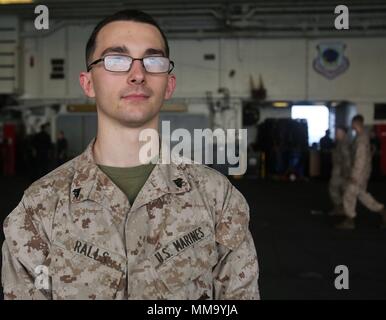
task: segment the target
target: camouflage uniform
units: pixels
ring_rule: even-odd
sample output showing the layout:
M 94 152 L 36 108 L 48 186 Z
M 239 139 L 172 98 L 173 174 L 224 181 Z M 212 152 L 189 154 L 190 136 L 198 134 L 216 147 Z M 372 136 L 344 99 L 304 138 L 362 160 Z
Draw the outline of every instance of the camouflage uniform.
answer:
M 341 141 L 337 141 L 336 145 L 332 152 L 332 168 L 331 177 L 329 183 L 329 194 L 335 208 L 339 208 L 343 207 L 343 197 L 344 189 L 349 179 L 351 172 L 351 162 L 350 145 L 348 139 L 345 139 Z
M 345 213 L 348 217 L 353 218 L 357 215 L 355 209 L 357 198 L 371 211 L 378 212 L 384 208 L 384 205 L 376 201 L 366 190 L 371 171 L 371 154 L 369 138 L 366 132 L 363 132 L 357 135 L 353 143 L 352 152 L 353 165 L 351 170 L 350 181 L 345 189 L 343 201 Z
M 6 299 L 258 299 L 258 264 L 254 242 L 248 228 L 249 218 L 249 208 L 242 194 L 223 176 L 214 170 L 201 165 L 183 164 L 157 164 L 131 207 L 127 198 L 96 165 L 93 155 L 91 142 L 85 152 L 31 185 L 25 192 L 22 200 L 4 222 L 5 241 L 3 247 L 3 260 L 2 281 Z M 37 278 L 35 268 L 39 265 L 48 266 L 50 287 L 46 290 L 36 288 L 34 283 Z

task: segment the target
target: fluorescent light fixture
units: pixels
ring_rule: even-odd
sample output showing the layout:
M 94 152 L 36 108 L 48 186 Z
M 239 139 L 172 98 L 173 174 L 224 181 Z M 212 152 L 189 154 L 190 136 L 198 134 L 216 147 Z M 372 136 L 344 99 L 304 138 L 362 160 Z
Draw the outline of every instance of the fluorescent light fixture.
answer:
M 284 101 L 276 101 L 272 103 L 272 106 L 275 107 L 280 108 L 284 108 L 289 106 L 289 103 Z
M 15 4 L 28 4 L 33 3 L 33 0 L 0 0 L 0 5 Z

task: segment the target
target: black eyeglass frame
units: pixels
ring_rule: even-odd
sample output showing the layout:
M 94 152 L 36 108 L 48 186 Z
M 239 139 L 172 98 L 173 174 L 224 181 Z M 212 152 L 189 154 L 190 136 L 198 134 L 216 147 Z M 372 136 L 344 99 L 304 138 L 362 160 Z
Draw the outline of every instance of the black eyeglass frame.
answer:
M 173 61 L 166 57 L 161 57 L 163 58 L 167 58 L 169 61 L 169 70 L 164 72 L 151 72 L 147 71 L 143 61 L 145 58 L 149 58 L 153 56 L 151 56 L 140 58 L 134 58 L 127 55 L 107 55 L 103 57 L 94 61 L 87 66 L 87 72 L 89 72 L 92 68 L 92 66 L 102 61 L 104 62 L 105 58 L 111 56 L 123 56 L 128 57 L 132 59 L 132 61 L 128 70 L 124 71 L 113 71 L 106 69 L 105 64 L 103 64 L 104 67 L 106 71 L 113 72 L 126 72 L 130 71 L 134 61 L 138 60 L 141 61 L 143 67 L 147 73 L 154 74 L 159 74 L 166 73 L 170 74 L 174 67 L 175 66 Z

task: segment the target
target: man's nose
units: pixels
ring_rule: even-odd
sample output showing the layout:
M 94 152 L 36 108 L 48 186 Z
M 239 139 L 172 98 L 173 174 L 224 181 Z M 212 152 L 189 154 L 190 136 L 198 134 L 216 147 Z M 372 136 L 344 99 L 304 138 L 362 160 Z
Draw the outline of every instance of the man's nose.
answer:
M 144 82 L 146 70 L 145 70 L 141 60 L 134 60 L 132 63 L 131 68 L 129 72 L 127 81 L 132 84 L 141 84 Z

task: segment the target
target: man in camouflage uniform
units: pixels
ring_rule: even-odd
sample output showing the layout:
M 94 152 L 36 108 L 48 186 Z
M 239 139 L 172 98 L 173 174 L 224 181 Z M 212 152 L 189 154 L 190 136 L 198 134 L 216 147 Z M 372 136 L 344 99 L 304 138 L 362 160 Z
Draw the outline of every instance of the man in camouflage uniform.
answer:
M 336 128 L 336 141 L 334 149 L 332 151 L 332 168 L 331 177 L 329 183 L 329 194 L 334 208 L 330 215 L 344 215 L 343 204 L 343 195 L 345 187 L 349 179 L 351 171 L 351 163 L 350 146 L 349 141 L 347 135 L 347 129 L 341 126 Z
M 186 163 L 162 164 L 162 152 L 156 164 L 141 164 L 139 157 L 140 144 L 138 138 L 143 129 L 158 129 L 159 113 L 163 100 L 171 97 L 175 87 L 175 76 L 171 74 L 172 64 L 168 59 L 169 51 L 166 38 L 154 20 L 143 12 L 127 10 L 108 17 L 97 25 L 86 46 L 87 72 L 81 72 L 80 83 L 86 95 L 96 99 L 98 115 L 98 133 L 83 154 L 68 162 L 34 183 L 26 190 L 21 201 L 4 222 L 4 233 L 2 283 L 6 299 L 258 299 L 258 263 L 254 244 L 249 228 L 249 207 L 243 195 L 220 173 L 206 166 Z M 120 173 L 127 173 L 128 177 L 122 177 Z
M 343 198 L 344 211 L 347 218 L 337 225 L 337 228 L 344 229 L 354 229 L 355 227 L 354 219 L 356 216 L 356 202 L 358 198 L 370 211 L 381 213 L 382 218 L 382 223 L 385 224 L 386 220 L 386 212 L 384 208 L 384 205 L 375 200 L 371 194 L 367 192 L 367 186 L 371 171 L 371 154 L 369 138 L 364 127 L 364 119 L 362 115 L 355 115 L 352 120 L 352 129 L 356 132 L 356 136 L 353 142 L 352 151 L 352 165 L 349 182 L 345 190 Z

